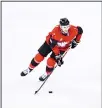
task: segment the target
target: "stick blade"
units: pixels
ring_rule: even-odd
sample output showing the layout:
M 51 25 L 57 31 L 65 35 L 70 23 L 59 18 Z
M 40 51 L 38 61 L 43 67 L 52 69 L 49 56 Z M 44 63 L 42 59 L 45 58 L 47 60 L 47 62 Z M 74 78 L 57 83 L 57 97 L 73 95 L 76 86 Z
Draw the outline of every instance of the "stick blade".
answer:
M 39 91 L 35 91 L 35 95 L 37 92 Z

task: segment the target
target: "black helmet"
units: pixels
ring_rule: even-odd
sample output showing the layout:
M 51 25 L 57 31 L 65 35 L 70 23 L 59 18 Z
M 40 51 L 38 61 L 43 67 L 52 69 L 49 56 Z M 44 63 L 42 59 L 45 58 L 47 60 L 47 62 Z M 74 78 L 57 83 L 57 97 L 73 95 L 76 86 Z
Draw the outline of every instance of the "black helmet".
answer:
M 59 23 L 60 23 L 61 26 L 64 26 L 69 25 L 69 22 L 67 18 L 61 18 Z

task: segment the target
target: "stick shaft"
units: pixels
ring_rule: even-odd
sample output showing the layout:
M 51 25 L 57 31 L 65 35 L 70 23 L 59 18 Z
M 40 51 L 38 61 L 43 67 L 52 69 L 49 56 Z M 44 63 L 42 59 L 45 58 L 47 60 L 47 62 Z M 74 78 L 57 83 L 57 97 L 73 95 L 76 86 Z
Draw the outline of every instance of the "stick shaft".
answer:
M 48 75 L 48 76 L 42 84 L 36 92 L 35 90 L 35 94 L 39 92 L 39 91 L 43 86 L 52 73 L 52 71 L 50 75 Z M 62 58 L 65 56 L 68 50 L 64 53 L 64 54 Z M 58 66 L 56 65 L 54 69 Z

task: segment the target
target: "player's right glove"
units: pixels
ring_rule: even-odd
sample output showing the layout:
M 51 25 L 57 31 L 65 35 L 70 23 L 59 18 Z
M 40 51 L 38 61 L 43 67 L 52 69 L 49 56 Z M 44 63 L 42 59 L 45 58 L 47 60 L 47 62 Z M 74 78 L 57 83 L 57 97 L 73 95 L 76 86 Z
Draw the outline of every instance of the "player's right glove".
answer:
M 58 66 L 61 66 L 64 62 L 62 58 L 61 54 L 59 54 L 55 56 L 56 61 Z
M 76 47 L 78 44 L 74 39 L 71 44 L 71 47 L 72 49 Z

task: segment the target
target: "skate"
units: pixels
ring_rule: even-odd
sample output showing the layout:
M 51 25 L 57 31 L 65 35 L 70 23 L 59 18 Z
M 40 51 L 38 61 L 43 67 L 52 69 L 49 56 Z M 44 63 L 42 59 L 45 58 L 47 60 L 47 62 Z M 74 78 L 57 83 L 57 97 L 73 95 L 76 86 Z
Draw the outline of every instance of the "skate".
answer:
M 31 71 L 28 67 L 26 70 L 22 71 L 20 75 L 22 76 L 26 76 L 27 74 L 31 72 Z
M 39 77 L 40 82 L 41 81 L 45 81 L 44 80 L 49 77 L 49 75 L 45 74 L 43 74 L 43 75 Z

